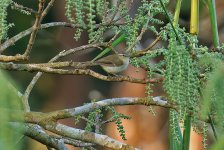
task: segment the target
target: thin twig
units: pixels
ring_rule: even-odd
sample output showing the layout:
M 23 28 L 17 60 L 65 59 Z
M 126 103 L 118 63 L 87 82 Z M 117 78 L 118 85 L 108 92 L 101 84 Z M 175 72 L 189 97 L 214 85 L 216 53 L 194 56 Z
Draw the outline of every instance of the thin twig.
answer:
M 113 118 L 115 117 L 112 117 L 106 120 L 101 122 L 101 126 L 108 123 L 114 122 L 117 121 Z
M 10 6 L 14 9 L 24 10 L 30 13 L 37 14 L 37 11 L 34 10 L 30 8 L 24 6 L 13 1 L 12 2 L 12 6 Z
M 41 23 L 42 21 L 49 11 L 50 9 L 53 5 L 55 1 L 56 0 L 51 0 L 48 4 L 46 8 L 42 11 L 40 21 Z
M 42 15 L 41 15 L 43 11 L 44 7 L 45 0 L 39 0 L 38 11 L 37 15 L 36 16 L 35 22 L 32 28 L 33 28 L 33 30 L 30 36 L 29 43 L 28 41 L 27 47 L 24 54 L 22 55 L 27 58 L 28 58 L 34 43 L 36 36 L 41 24 Z
M 137 37 L 135 41 L 127 50 L 128 51 L 130 51 L 136 44 L 138 42 L 141 40 L 143 35 L 147 29 L 149 21 L 150 21 L 150 16 L 149 18 L 150 14 L 150 10 L 147 15 L 148 15 L 148 18 L 146 22 L 143 26 L 140 33 Z
M 148 47 L 142 50 L 138 51 L 131 56 L 134 57 L 140 57 L 148 53 L 150 52 L 148 51 L 152 51 L 151 50 L 161 39 L 161 35 L 159 35 Z
M 7 40 L 3 43 L 0 45 L 0 55 L 3 51 L 10 46 L 14 45 L 15 43 L 16 42 L 21 39 L 30 34 L 33 32 L 33 28 L 32 27 L 28 29 L 24 31 L 23 31 L 11 38 Z M 44 29 L 54 27 L 60 26 L 65 27 L 75 28 L 79 26 L 74 25 L 70 23 L 64 22 L 51 22 L 53 23 L 49 23 L 41 24 L 41 25 L 39 29 Z M 2 61 L 1 56 L 1 54 L 0 57 L 0 61 Z
M 41 76 L 42 74 L 42 72 L 38 72 L 33 78 L 27 87 L 22 97 L 23 101 L 23 103 L 24 103 L 26 107 L 25 106 L 25 111 L 29 112 L 30 110 L 29 102 L 28 99 L 33 88 L 36 83 Z
M 113 15 L 112 16 L 110 20 L 110 23 L 112 23 L 118 12 L 121 2 L 121 0 L 118 0 L 116 4 L 115 10 Z
M 27 57 L 23 56 L 25 55 L 18 54 L 14 56 L 10 56 L 0 55 L 0 61 L 6 62 L 17 61 L 22 61 L 27 60 Z

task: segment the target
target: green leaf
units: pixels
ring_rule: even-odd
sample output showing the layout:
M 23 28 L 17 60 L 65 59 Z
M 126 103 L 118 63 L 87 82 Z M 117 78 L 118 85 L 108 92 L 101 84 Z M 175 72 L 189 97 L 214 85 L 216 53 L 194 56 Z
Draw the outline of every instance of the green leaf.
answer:
M 183 145 L 182 150 L 189 150 L 190 139 L 191 127 L 191 117 L 190 116 L 186 116 L 186 118 L 184 122 L 184 126 L 183 139 Z
M 112 48 L 116 46 L 125 40 L 125 36 L 123 33 L 121 36 L 114 41 L 112 43 Z M 109 47 L 104 50 L 93 59 L 92 61 L 94 61 L 100 58 L 109 52 L 110 52 L 111 48 Z
M 21 149 L 19 144 L 16 145 L 16 141 L 18 141 L 22 135 L 20 133 L 22 129 L 22 125 L 16 127 L 16 131 L 11 125 L 13 125 L 9 123 L 10 117 L 11 114 L 9 114 L 5 113 L 0 115 L 1 120 L 0 123 L 0 149 L 9 150 L 15 149 L 15 145 L 16 147 L 17 150 Z M 15 110 L 19 110 L 20 108 L 20 101 L 21 101 L 17 91 L 16 90 L 9 81 L 12 81 L 11 77 L 10 79 L 6 74 L 3 74 L 0 70 L 0 109 Z
M 207 0 L 209 11 L 210 20 L 212 29 L 212 35 L 213 41 L 215 48 L 219 48 L 220 44 L 219 42 L 218 27 L 217 22 L 216 11 L 216 7 L 215 0 Z

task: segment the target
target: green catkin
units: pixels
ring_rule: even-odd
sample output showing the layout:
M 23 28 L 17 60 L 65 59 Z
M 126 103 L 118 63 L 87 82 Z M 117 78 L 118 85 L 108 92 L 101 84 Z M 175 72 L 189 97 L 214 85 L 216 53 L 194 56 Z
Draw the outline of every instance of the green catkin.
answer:
M 6 20 L 7 16 L 7 9 L 10 4 L 12 1 L 10 0 L 1 0 L 0 5 L 0 41 L 4 39 L 6 39 L 7 35 L 7 34 L 8 29 L 13 25 L 11 24 L 8 25 Z

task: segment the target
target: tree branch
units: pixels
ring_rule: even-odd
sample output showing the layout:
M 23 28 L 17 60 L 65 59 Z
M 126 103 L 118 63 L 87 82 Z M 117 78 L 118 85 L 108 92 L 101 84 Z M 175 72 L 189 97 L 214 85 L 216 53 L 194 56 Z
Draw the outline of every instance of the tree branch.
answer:
M 107 106 L 126 105 L 140 105 L 151 106 L 149 105 L 159 106 L 167 108 L 171 108 L 177 110 L 178 110 L 177 106 L 165 100 L 160 97 L 154 97 L 153 99 L 143 98 L 132 98 L 128 97 L 126 98 L 113 98 L 87 104 L 86 105 L 70 109 L 61 110 L 53 112 L 46 113 L 34 112 L 25 112 L 8 110 L 4 109 L 0 109 L 1 113 L 8 113 L 10 118 L 13 122 L 17 121 L 21 121 L 27 123 L 37 124 L 49 131 L 50 131 L 59 135 L 66 138 L 78 140 L 83 141 L 89 143 L 94 143 L 108 148 L 115 149 L 120 149 L 131 150 L 137 149 L 125 144 L 115 140 L 105 135 L 97 134 L 95 133 L 69 127 L 65 125 L 56 122 L 60 119 L 63 119 L 72 117 L 93 111 L 95 109 L 103 108 Z M 40 129 L 38 129 L 39 127 L 35 125 L 26 124 L 26 135 L 27 135 L 51 147 L 58 148 L 59 142 L 55 138 L 51 138 Z M 25 116 L 23 117 L 20 116 Z
M 64 143 L 60 141 L 62 141 L 62 140 L 52 137 L 45 132 L 39 125 L 31 124 L 25 124 L 24 127 L 24 134 L 29 137 L 45 145 L 56 149 L 57 150 L 67 150 L 67 149 Z
M 50 135 L 45 132 L 39 125 L 31 124 L 26 123 L 23 131 L 25 135 L 37 141 L 38 141 L 43 144 L 50 147 L 61 150 L 62 149 L 67 149 L 63 143 L 64 142 L 66 144 L 72 145 L 76 147 L 86 147 L 95 145 L 91 143 L 86 143 L 72 139 L 67 138 L 54 135 Z
M 176 110 L 178 112 L 179 109 L 177 105 L 162 99 L 161 97 L 154 97 L 153 99 L 145 98 L 137 98 L 127 97 L 125 98 L 116 98 L 108 99 L 96 102 L 94 102 L 81 106 L 75 108 L 67 109 L 60 110 L 46 113 L 38 112 L 25 112 L 18 110 L 16 110 L 0 109 L 1 114 L 9 114 L 9 117 L 10 121 L 18 121 L 28 123 L 34 123 L 39 124 L 46 123 L 49 121 L 57 121 L 57 120 L 69 118 L 88 113 L 96 109 L 105 108 L 103 107 L 112 106 L 135 105 L 153 106 L 157 106 Z
M 176 105 L 165 100 L 161 97 L 154 97 L 153 99 L 145 98 L 140 98 L 136 97 L 136 98 L 129 97 L 125 97 L 123 98 L 118 98 L 106 99 L 101 101 L 89 103 L 82 106 L 70 109 L 61 110 L 49 113 L 48 114 L 50 117 L 55 119 L 55 120 L 68 118 L 83 114 L 88 113 L 96 109 L 102 108 L 108 106 L 114 106 L 131 105 L 136 105 L 155 106 L 159 106 L 161 107 L 174 109 L 177 111 L 178 111 L 178 107 Z
M 0 46 L 0 54 L 4 51 L 4 50 L 10 46 L 14 45 L 16 41 L 17 42 L 19 40 L 32 33 L 33 29 L 32 27 L 28 29 L 24 31 L 23 31 L 11 38 L 7 40 L 2 44 Z M 52 22 L 54 23 L 49 23 L 41 24 L 40 28 L 38 29 L 42 30 L 40 29 L 45 29 L 47 28 L 61 26 L 66 27 L 75 28 L 76 26 L 70 23 L 62 22 Z M 2 61 L 2 59 L 0 59 L 0 61 Z M 1 58 L 2 56 L 0 55 L 0 57 Z
M 54 133 L 67 137 L 74 139 L 97 144 L 101 146 L 116 150 L 138 150 L 138 149 L 111 138 L 105 135 L 98 134 L 96 133 L 90 132 L 83 130 L 73 128 L 59 123 L 56 123 L 52 122 L 51 124 L 47 124 L 43 126 L 45 129 Z
M 38 112 L 25 112 L 18 110 L 0 109 L 0 113 L 3 114 L 9 114 L 9 120 L 12 121 L 17 121 L 21 122 L 39 124 L 46 123 L 49 121 L 57 121 L 57 120 L 69 118 L 88 113 L 96 109 L 105 108 L 103 107 L 112 106 L 135 105 L 153 106 L 157 106 L 176 110 L 178 113 L 179 109 L 178 106 L 175 104 L 165 100 L 161 97 L 156 97 L 152 98 L 154 99 L 150 99 L 146 97 L 145 98 L 131 97 L 117 98 L 107 99 L 99 101 L 86 104 L 75 108 L 67 109 L 60 110 L 46 113 Z
M 157 83 L 162 81 L 164 79 L 162 78 L 143 79 L 138 79 L 127 76 L 122 76 L 124 75 L 118 76 L 106 76 L 93 71 L 89 69 L 73 69 L 69 70 L 65 69 L 55 69 L 50 67 L 46 67 L 42 65 L 28 64 L 22 64 L 6 63 L 0 62 L 0 67 L 1 69 L 19 71 L 37 72 L 36 71 L 47 73 L 65 75 L 86 75 L 91 76 L 98 79 L 106 81 L 111 81 L 118 82 L 125 81 L 133 83 L 138 83 L 142 84 L 151 83 Z
M 44 132 L 40 126 L 33 124 L 28 124 L 26 123 L 24 127 L 24 134 L 35 140 L 36 140 L 45 145 L 56 149 L 59 150 L 67 150 L 65 143 L 77 147 L 84 147 L 93 146 L 92 142 L 101 146 L 116 150 L 138 150 L 138 149 L 114 139 L 107 136 L 79 129 L 73 128 L 59 123 L 51 122 L 47 122 L 50 124 L 46 124 L 41 127 L 43 127 L 47 130 L 52 132 L 53 133 L 60 135 L 61 136 L 54 136 L 48 135 L 45 131 Z M 15 127 L 19 125 L 19 124 L 15 122 L 11 124 Z M 85 141 L 81 142 L 75 140 Z

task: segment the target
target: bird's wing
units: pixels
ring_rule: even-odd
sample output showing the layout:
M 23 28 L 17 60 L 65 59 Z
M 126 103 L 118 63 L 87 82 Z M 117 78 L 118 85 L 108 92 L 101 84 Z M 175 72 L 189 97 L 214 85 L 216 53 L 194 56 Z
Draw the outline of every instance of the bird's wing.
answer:
M 120 58 L 119 60 L 119 56 L 117 56 L 117 59 L 114 59 L 115 56 L 111 55 L 109 55 L 107 56 L 102 58 L 96 61 L 98 63 L 105 65 L 111 66 L 111 65 L 115 66 L 119 66 L 123 64 L 123 62 Z

